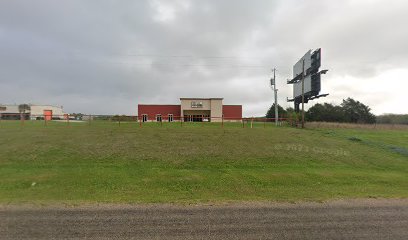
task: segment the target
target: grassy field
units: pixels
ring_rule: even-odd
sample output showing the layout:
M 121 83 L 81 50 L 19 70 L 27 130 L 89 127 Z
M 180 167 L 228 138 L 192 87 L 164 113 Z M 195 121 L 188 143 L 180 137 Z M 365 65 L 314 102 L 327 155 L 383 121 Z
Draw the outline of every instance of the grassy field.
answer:
M 253 128 L 242 128 L 241 124 L 227 123 L 223 129 L 219 123 L 192 124 L 166 123 L 161 127 L 158 123 L 149 123 L 140 128 L 137 123 L 115 123 L 111 122 L 73 123 L 49 122 L 46 127 L 42 121 L 27 121 L 22 127 L 19 121 L 0 121 L 0 203 L 65 203 L 70 204 L 93 203 L 195 203 L 241 201 L 317 201 L 344 198 L 408 198 L 408 131 L 401 130 L 343 129 L 297 129 L 286 127 L 275 127 L 268 123 L 265 129 L 262 123 L 255 124 Z

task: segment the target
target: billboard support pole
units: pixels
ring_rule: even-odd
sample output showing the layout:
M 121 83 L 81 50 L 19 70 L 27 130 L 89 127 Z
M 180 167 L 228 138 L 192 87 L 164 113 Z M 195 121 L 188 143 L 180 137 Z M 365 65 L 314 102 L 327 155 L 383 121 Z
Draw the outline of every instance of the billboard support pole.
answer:
M 302 65 L 302 125 L 301 125 L 303 130 L 304 127 L 304 77 L 305 79 L 304 72 L 305 62 L 303 58 Z

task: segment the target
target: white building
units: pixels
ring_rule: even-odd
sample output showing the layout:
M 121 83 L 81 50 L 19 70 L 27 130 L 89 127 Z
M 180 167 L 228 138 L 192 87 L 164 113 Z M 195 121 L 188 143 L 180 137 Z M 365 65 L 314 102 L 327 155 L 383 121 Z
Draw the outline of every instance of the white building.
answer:
M 30 105 L 31 108 L 30 113 L 30 118 L 33 119 L 43 118 L 47 117 L 48 119 L 46 120 L 57 119 L 64 119 L 67 117 L 63 110 L 62 106 L 42 105 Z
M 64 119 L 68 116 L 64 112 L 62 106 L 40 105 L 28 104 L 30 109 L 25 111 L 26 118 L 33 120 L 38 119 L 44 119 L 48 120 L 57 119 Z M 20 119 L 21 114 L 19 110 L 19 104 L 9 105 L 4 105 L 0 104 L 0 115 L 1 119 Z

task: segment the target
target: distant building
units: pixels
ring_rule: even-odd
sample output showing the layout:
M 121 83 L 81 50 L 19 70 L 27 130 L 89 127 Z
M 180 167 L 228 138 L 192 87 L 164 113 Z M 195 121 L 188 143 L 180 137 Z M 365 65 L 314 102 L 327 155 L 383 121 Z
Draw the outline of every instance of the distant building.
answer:
M 57 119 L 65 119 L 67 116 L 67 114 L 63 111 L 63 107 L 61 106 L 41 105 L 30 105 L 31 109 L 30 115 L 31 113 L 31 119 L 36 119 L 39 117 L 44 116 L 45 118 L 49 118 L 46 120 Z
M 207 122 L 212 121 L 212 122 L 231 121 L 240 121 L 242 117 L 242 105 L 223 105 L 223 98 L 180 98 L 181 104 L 179 105 L 169 105 L 147 104 L 138 104 L 138 114 L 142 122 L 153 121 L 158 121 L 156 122 L 165 121 L 172 122 L 181 120 L 187 122 L 199 122 L 203 121 Z
M 27 104 L 31 108 L 25 111 L 24 118 L 33 120 L 40 119 L 52 120 L 53 119 L 64 119 L 68 116 L 64 112 L 62 106 L 41 105 Z M 0 119 L 8 119 L 13 120 L 21 119 L 22 114 L 19 110 L 19 105 L 4 105 L 0 104 Z

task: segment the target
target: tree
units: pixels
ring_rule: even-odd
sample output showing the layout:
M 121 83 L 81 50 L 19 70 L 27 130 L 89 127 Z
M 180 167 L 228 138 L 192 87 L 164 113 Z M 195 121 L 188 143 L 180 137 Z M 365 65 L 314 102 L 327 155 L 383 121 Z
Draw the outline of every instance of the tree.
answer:
M 294 108 L 292 107 L 287 107 L 285 110 L 287 114 L 295 112 Z
M 341 106 L 344 112 L 345 121 L 347 122 L 356 123 L 375 123 L 376 119 L 375 115 L 371 113 L 371 109 L 367 106 L 362 103 L 351 98 L 347 98 L 347 99 L 342 101 Z
M 316 104 L 309 109 L 306 114 L 306 119 L 309 121 L 317 121 L 338 122 L 361 123 L 375 123 L 376 119 L 375 115 L 372 114 L 370 108 L 362 103 L 351 98 L 348 98 L 339 105 L 335 105 L 327 103 L 321 104 Z
M 31 107 L 27 104 L 20 104 L 18 107 L 18 108 L 20 115 L 20 119 L 26 118 L 25 113 L 26 115 L 26 111 L 30 111 L 31 109 Z
M 377 123 L 390 124 L 408 124 L 408 114 L 384 114 L 376 117 Z
M 306 113 L 306 119 L 309 121 L 316 121 L 337 122 L 343 122 L 345 121 L 344 117 L 344 113 L 341 107 L 342 106 L 336 106 L 329 103 L 320 104 L 318 103 L 311 107 Z
M 266 118 L 275 118 L 275 104 L 272 104 L 272 105 L 269 109 L 266 114 Z M 278 117 L 280 117 L 284 115 L 286 115 L 286 113 L 285 109 L 283 109 L 278 103 Z
M 31 107 L 27 104 L 20 104 L 18 107 L 19 112 L 22 113 L 27 113 L 25 112 L 31 110 Z

